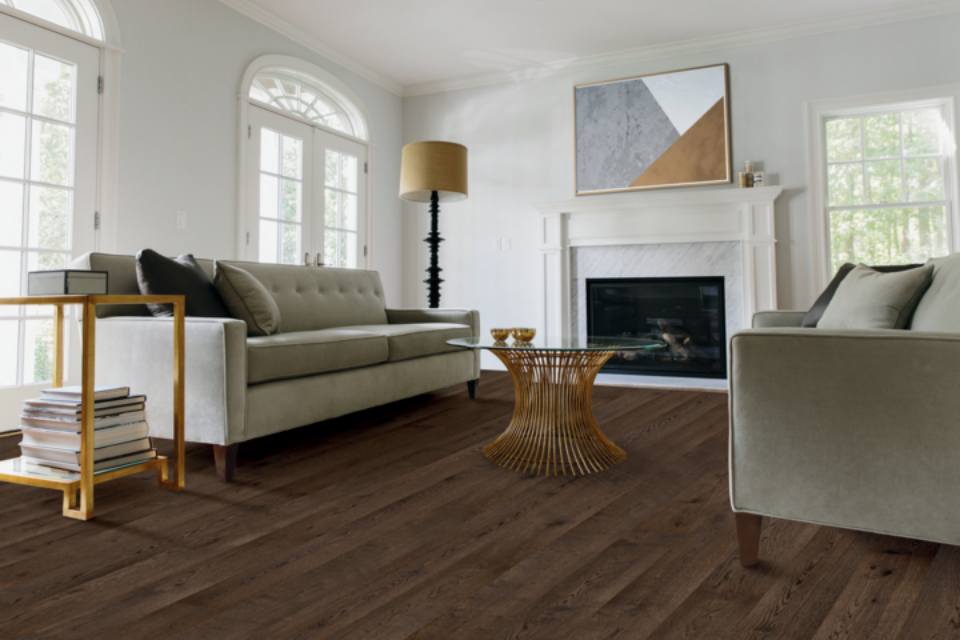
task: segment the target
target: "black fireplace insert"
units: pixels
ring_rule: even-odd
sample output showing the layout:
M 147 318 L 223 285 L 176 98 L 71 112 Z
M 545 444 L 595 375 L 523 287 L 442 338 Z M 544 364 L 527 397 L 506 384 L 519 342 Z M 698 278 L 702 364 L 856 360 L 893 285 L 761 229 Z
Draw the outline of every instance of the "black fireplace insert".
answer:
M 658 351 L 621 352 L 609 361 L 603 371 L 632 374 L 712 378 L 727 378 L 724 277 L 669 277 L 665 278 L 616 278 L 586 279 L 587 316 L 587 334 L 593 336 L 652 338 L 662 341 L 666 346 Z

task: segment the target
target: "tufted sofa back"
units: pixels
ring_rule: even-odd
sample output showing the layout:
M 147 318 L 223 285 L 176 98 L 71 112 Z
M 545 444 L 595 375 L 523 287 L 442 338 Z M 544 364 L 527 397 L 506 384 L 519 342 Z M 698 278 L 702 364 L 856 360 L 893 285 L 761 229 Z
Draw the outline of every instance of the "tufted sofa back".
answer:
M 374 271 L 326 268 L 233 261 L 223 261 L 249 271 L 268 289 L 277 303 L 281 313 L 281 333 L 365 324 L 387 324 L 385 300 L 379 274 Z M 88 253 L 73 261 L 76 268 L 108 271 L 108 292 L 114 294 L 139 293 L 136 277 L 136 256 L 99 253 Z M 145 307 L 123 306 L 98 306 L 99 317 L 123 315 L 150 315 Z M 214 264 L 212 260 L 198 259 L 198 263 L 213 277 Z

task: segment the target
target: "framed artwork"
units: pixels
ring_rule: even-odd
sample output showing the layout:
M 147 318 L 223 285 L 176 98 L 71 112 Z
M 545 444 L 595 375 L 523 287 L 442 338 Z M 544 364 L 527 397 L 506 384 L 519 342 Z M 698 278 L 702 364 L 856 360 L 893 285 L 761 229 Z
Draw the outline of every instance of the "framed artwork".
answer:
M 723 183 L 731 181 L 730 132 L 728 109 L 728 65 L 722 64 L 579 85 L 574 88 L 575 126 L 576 195 L 681 186 Z

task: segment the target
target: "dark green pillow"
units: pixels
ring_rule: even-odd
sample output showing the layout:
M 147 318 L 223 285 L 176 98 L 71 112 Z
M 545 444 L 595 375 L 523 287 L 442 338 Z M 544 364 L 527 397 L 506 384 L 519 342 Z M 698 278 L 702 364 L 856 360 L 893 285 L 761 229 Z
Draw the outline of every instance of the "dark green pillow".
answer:
M 137 254 L 136 267 L 138 287 L 143 295 L 185 295 L 185 315 L 196 317 L 231 317 L 208 275 L 190 254 L 182 255 L 175 259 L 168 258 L 150 249 L 144 249 Z M 153 316 L 168 317 L 173 313 L 171 305 L 147 305 Z

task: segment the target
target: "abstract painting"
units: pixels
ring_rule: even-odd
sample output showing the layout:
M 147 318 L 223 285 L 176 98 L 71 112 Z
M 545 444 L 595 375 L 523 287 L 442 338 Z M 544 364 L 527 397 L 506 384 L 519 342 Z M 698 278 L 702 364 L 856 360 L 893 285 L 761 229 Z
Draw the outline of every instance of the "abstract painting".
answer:
M 727 86 L 727 64 L 696 68 L 575 86 L 575 113 L 576 195 L 617 191 L 727 182 L 731 179 Z

